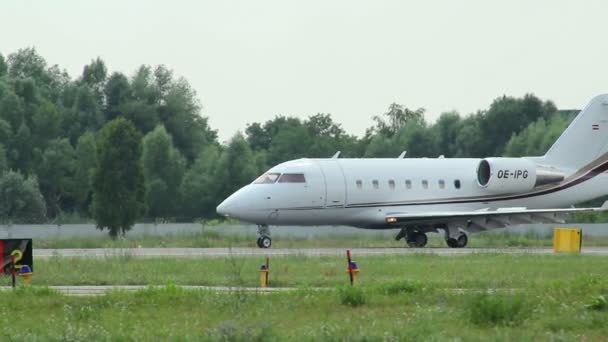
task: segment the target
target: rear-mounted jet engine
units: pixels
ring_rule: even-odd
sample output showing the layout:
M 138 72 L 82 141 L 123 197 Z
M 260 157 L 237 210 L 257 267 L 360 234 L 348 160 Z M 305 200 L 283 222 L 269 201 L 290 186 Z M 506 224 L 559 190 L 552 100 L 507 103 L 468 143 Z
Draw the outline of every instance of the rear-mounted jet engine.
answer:
M 509 194 L 526 192 L 542 186 L 561 182 L 564 178 L 564 174 L 558 170 L 541 166 L 528 159 L 522 158 L 488 158 L 480 160 L 477 170 L 477 181 L 479 186 L 489 193 L 498 194 Z

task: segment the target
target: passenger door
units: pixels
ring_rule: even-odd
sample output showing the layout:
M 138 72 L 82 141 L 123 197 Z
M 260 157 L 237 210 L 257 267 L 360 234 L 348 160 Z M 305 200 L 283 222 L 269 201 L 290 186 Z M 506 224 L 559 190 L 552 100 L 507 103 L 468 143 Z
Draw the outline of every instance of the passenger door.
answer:
M 343 207 L 345 203 L 346 199 L 345 178 L 342 169 L 337 160 L 321 160 L 319 163 L 323 172 L 325 182 L 326 196 L 325 207 Z

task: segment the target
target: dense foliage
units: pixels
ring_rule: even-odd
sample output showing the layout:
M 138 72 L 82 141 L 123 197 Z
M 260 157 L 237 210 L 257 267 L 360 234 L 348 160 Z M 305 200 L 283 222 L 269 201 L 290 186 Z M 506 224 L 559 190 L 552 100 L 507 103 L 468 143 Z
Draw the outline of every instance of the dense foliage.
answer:
M 191 220 L 214 217 L 216 205 L 226 196 L 274 164 L 299 157 L 328 157 L 341 150 L 344 157 L 395 157 L 406 150 L 409 157 L 480 157 L 504 154 L 514 156 L 544 153 L 573 117 L 573 112 L 559 112 L 551 101 L 543 101 L 530 94 L 520 98 L 503 96 L 495 99 L 488 109 L 464 116 L 454 112 L 443 113 L 435 123 L 426 122 L 424 108 L 411 109 L 399 104 L 391 103 L 382 114 L 370 113 L 373 124 L 362 138 L 349 134 L 326 113 L 314 114 L 303 120 L 295 117 L 278 116 L 263 123 L 252 122 L 243 133 L 238 133 L 226 144 L 219 144 L 216 131 L 209 127 L 207 118 L 201 115 L 201 106 L 195 92 L 184 78 L 176 78 L 168 67 L 142 65 L 131 75 L 115 72 L 109 75 L 103 60 L 98 58 L 91 61 L 75 79 L 56 65 L 50 67 L 34 48 L 25 48 L 0 59 L 0 220 L 6 222 L 39 222 L 56 221 L 71 215 L 85 219 L 91 217 L 98 207 L 92 203 L 102 189 L 94 184 L 109 165 L 108 148 L 116 147 L 117 141 L 108 141 L 109 127 L 116 118 L 128 123 L 142 136 L 140 160 L 130 162 L 141 166 L 143 174 L 141 220 Z M 125 164 L 127 155 L 119 154 L 111 154 Z M 140 191 L 139 186 L 133 185 L 133 191 Z M 115 161 L 113 167 L 122 167 Z
M 104 126 L 99 134 L 98 153 L 98 163 L 93 175 L 93 194 L 92 213 L 99 229 L 108 229 L 111 236 L 115 237 L 128 231 L 143 211 L 145 190 L 142 163 L 142 157 L 141 134 L 129 120 L 118 117 Z

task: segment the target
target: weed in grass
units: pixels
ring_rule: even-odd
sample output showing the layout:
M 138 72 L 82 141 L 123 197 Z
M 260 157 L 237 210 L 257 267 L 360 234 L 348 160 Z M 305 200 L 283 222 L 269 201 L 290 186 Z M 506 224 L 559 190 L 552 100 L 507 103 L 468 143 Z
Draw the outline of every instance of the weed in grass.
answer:
M 255 327 L 246 326 L 242 328 L 240 328 L 237 322 L 233 320 L 228 320 L 219 323 L 216 327 L 207 329 L 205 336 L 204 336 L 206 340 L 217 341 L 269 341 L 277 339 L 274 333 L 271 326 L 268 322 L 261 322 Z
M 28 296 L 44 297 L 61 296 L 60 292 L 54 289 L 45 286 L 39 287 L 41 286 L 20 286 L 15 288 L 13 292 L 17 297 Z
M 468 306 L 469 315 L 472 323 L 479 325 L 506 326 L 511 326 L 522 321 L 528 317 L 531 311 L 528 303 L 526 303 L 525 298 L 521 295 L 500 295 L 496 294 L 490 295 L 486 293 L 474 296 Z
M 419 283 L 407 280 L 402 281 L 389 283 L 381 286 L 381 292 L 387 295 L 391 296 L 398 295 L 404 293 L 413 293 L 421 290 L 422 288 L 421 284 Z
M 593 310 L 600 311 L 604 311 L 608 310 L 608 303 L 607 296 L 605 295 L 600 295 L 592 299 L 590 304 L 586 305 L 586 308 Z
M 233 254 L 230 248 L 230 253 L 227 259 L 227 268 L 230 272 L 230 276 L 232 283 L 236 286 L 242 286 L 245 282 L 242 276 L 242 272 L 245 260 L 237 257 Z
M 345 286 L 338 288 L 339 299 L 341 304 L 355 307 L 363 305 L 366 303 L 365 293 L 360 287 L 352 286 Z

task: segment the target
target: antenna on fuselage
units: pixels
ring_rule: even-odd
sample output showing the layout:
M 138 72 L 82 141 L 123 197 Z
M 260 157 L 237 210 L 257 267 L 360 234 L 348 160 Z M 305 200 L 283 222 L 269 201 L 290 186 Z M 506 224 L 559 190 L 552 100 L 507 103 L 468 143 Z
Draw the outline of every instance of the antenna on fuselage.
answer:
M 401 159 L 405 158 L 407 151 L 403 151 L 397 158 L 397 159 Z
M 332 157 L 331 159 L 338 159 L 340 155 L 341 151 L 337 151 Z

